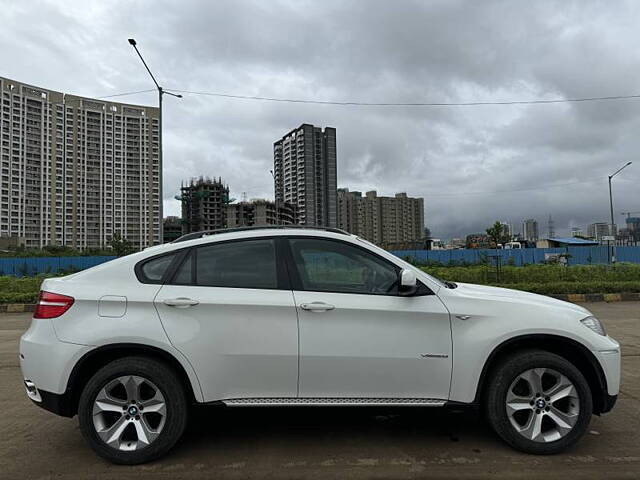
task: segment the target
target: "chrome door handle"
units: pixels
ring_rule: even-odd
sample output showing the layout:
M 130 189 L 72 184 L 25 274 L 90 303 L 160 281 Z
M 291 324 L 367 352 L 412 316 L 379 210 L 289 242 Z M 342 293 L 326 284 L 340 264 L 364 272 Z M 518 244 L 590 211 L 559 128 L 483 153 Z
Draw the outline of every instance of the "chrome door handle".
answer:
M 179 308 L 185 308 L 197 305 L 200 303 L 196 300 L 191 299 L 183 297 L 178 297 L 180 298 L 166 299 L 162 302 L 168 306 Z
M 322 302 L 314 302 L 310 303 L 304 303 L 299 306 L 304 310 L 311 311 L 329 311 L 335 309 L 335 306 Z

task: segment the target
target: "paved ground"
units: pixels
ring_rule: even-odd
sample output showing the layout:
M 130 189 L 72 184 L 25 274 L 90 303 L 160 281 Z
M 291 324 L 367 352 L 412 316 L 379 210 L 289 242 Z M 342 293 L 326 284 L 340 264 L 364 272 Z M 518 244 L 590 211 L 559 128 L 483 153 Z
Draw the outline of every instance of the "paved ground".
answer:
M 543 457 L 520 454 L 503 445 L 476 414 L 409 409 L 394 412 L 363 409 L 221 409 L 196 412 L 184 439 L 169 456 L 155 463 L 134 467 L 114 466 L 98 458 L 83 442 L 75 420 L 56 417 L 32 405 L 23 392 L 17 358 L 18 338 L 29 322 L 29 314 L 7 314 L 0 317 L 0 478 L 56 478 L 65 479 L 86 478 L 126 480 L 130 478 L 183 479 L 206 478 L 453 478 L 570 478 L 640 478 L 640 302 L 618 302 L 587 305 L 606 325 L 610 333 L 623 343 L 623 387 L 617 406 L 611 414 L 592 420 L 589 432 L 576 447 L 562 455 Z

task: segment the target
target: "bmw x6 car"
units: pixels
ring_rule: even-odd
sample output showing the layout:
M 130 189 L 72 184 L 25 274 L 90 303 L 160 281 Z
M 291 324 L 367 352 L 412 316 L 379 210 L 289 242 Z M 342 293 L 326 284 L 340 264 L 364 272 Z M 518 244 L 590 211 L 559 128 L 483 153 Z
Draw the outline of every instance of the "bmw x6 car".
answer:
M 31 326 L 20 341 L 20 359 L 27 394 L 34 403 L 64 417 L 78 416 L 81 433 L 98 454 L 116 463 L 133 464 L 149 461 L 166 453 L 182 437 L 191 404 L 238 406 L 399 406 L 433 408 L 464 404 L 481 406 L 497 435 L 520 451 L 539 454 L 557 453 L 576 442 L 586 430 L 592 414 L 603 414 L 613 408 L 620 385 L 620 345 L 607 335 L 602 324 L 586 308 L 543 296 L 505 289 L 441 281 L 365 240 L 335 229 L 270 228 L 187 235 L 174 243 L 153 247 L 65 277 L 45 279 Z

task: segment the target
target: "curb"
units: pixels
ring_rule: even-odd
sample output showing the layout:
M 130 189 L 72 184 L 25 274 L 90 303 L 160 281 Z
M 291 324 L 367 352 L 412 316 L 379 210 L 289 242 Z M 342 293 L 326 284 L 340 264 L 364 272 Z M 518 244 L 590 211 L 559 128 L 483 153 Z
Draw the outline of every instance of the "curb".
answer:
M 640 293 L 609 293 L 605 294 L 550 294 L 546 296 L 573 303 L 602 302 L 636 301 L 640 301 Z M 36 304 L 0 304 L 0 313 L 22 313 L 35 311 Z
M 551 294 L 547 296 L 574 303 L 597 302 L 608 302 L 631 301 L 640 301 L 640 293 L 609 293 L 605 294 Z
M 0 313 L 20 313 L 31 312 L 35 311 L 35 304 L 0 304 Z

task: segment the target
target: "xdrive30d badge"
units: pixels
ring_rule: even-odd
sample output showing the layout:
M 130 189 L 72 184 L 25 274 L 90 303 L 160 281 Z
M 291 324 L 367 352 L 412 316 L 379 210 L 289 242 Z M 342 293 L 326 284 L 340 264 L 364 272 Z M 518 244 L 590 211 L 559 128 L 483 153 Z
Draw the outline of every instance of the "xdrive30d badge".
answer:
M 612 409 L 620 388 L 620 345 L 607 335 L 602 324 L 585 308 L 543 296 L 505 289 L 441 281 L 364 240 L 336 229 L 264 228 L 190 234 L 170 244 L 153 247 L 65 277 L 45 279 L 31 326 L 20 341 L 20 358 L 27 394 L 35 403 L 61 416 L 78 416 L 81 432 L 96 453 L 116 463 L 132 464 L 150 461 L 166 453 L 182 437 L 191 404 L 238 406 L 303 405 L 440 407 L 465 404 L 481 406 L 497 435 L 517 450 L 539 454 L 557 453 L 578 441 L 587 428 L 592 414 L 602 414 Z

